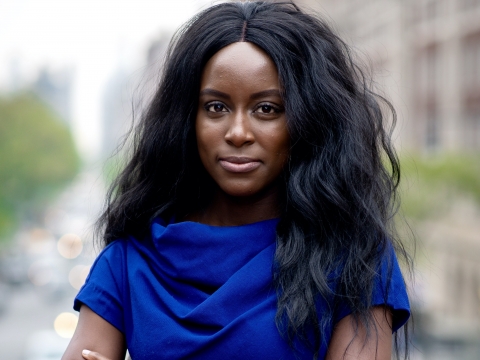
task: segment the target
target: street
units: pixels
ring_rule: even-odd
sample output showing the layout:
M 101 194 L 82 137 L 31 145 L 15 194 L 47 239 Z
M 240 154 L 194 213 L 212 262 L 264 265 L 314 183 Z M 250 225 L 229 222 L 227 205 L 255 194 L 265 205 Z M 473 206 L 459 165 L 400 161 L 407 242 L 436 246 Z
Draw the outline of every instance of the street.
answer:
M 74 329 L 77 314 L 73 309 L 73 299 L 83 283 L 96 254 L 92 242 L 92 225 L 100 210 L 104 195 L 102 177 L 96 172 L 84 172 L 59 196 L 46 206 L 44 222 L 24 224 L 15 235 L 9 247 L 1 253 L 0 264 L 0 360 L 35 360 L 60 359 Z
M 27 284 L 10 287 L 9 292 L 9 298 L 6 311 L 0 317 L 0 359 L 5 360 L 22 360 L 26 359 L 27 344 L 33 335 L 43 330 L 53 331 L 55 318 L 62 312 L 72 312 L 73 299 L 76 293 L 76 289 L 66 291 L 62 296 L 58 296 L 54 298 L 41 293 L 33 285 Z M 58 342 L 63 344 L 62 338 L 58 337 Z

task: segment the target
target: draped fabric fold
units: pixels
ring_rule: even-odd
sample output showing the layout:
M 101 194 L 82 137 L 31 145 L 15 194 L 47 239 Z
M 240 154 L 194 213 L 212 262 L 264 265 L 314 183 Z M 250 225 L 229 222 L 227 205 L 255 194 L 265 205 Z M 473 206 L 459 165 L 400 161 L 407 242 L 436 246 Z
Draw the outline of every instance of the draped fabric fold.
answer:
M 115 241 L 104 249 L 95 262 L 84 286 L 75 299 L 74 308 L 79 311 L 81 305 L 85 304 L 124 334 L 133 360 L 167 359 L 312 359 L 312 354 L 299 343 L 295 353 L 281 336 L 275 324 L 276 303 L 277 297 L 272 282 L 272 269 L 275 246 L 277 218 L 241 226 L 216 227 L 192 222 L 166 223 L 158 219 L 151 224 L 151 237 L 140 241 L 132 237 Z M 409 306 L 406 294 L 396 294 L 398 306 L 403 309 Z M 320 360 L 324 357 L 331 333 L 323 334 L 325 340 L 320 351 Z M 397 277 L 401 275 L 398 268 Z

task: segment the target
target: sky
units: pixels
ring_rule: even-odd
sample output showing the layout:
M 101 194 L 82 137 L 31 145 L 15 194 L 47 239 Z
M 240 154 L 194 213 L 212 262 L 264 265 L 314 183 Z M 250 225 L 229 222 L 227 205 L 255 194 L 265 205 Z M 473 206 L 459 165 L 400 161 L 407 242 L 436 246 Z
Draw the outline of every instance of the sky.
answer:
M 75 78 L 73 93 L 73 121 L 72 128 L 81 152 L 86 158 L 94 158 L 98 152 L 101 134 L 100 115 L 100 101 L 106 81 L 120 66 L 133 72 L 145 61 L 147 46 L 163 32 L 172 32 L 199 10 L 222 1 L 206 0 L 24 0 L 0 0 L 0 91 L 8 90 L 18 80 L 25 83 L 34 80 L 40 68 L 55 70 L 69 69 L 74 70 Z

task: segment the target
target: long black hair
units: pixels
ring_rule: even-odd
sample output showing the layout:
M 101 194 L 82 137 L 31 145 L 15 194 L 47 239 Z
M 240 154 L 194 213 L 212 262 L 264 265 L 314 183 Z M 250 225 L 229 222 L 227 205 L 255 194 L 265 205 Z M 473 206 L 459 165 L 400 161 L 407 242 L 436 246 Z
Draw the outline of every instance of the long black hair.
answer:
M 376 328 L 369 309 L 377 270 L 392 245 L 399 256 L 408 257 L 400 242 L 396 240 L 392 218 L 395 212 L 396 191 L 400 176 L 399 163 L 391 143 L 390 132 L 386 130 L 386 112 L 395 122 L 395 113 L 390 103 L 370 90 L 362 71 L 355 64 L 349 49 L 322 20 L 307 14 L 291 3 L 245 2 L 219 4 L 205 10 L 194 17 L 177 33 L 170 46 L 162 79 L 150 105 L 143 115 L 133 134 L 133 150 L 126 166 L 114 182 L 108 195 L 107 206 L 98 223 L 105 245 L 119 238 L 129 235 L 144 238 L 153 217 L 180 218 L 205 206 L 212 195 L 212 182 L 201 164 L 197 151 L 194 126 L 202 71 L 206 63 L 216 52 L 234 42 L 247 41 L 259 46 L 269 55 L 277 66 L 291 142 L 290 157 L 283 176 L 285 188 L 280 221 L 277 228 L 277 243 L 273 274 L 278 293 L 277 327 L 291 341 L 298 336 L 317 350 L 321 342 L 323 331 L 331 320 L 341 299 L 353 310 L 354 319 L 369 331 Z M 321 296 L 332 305 L 319 315 L 315 304 Z M 307 334 L 312 327 L 316 336 L 313 343 Z M 337 288 L 332 289 L 332 273 Z

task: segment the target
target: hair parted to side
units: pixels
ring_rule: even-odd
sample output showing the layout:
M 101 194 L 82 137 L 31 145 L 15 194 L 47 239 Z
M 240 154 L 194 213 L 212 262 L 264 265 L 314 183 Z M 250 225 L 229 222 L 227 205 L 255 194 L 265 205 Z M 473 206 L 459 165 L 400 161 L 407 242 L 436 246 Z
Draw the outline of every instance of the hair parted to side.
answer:
M 353 61 L 349 49 L 322 20 L 307 14 L 291 3 L 243 2 L 217 4 L 199 13 L 181 29 L 171 43 L 162 79 L 152 102 L 134 131 L 131 158 L 110 189 L 105 210 L 97 223 L 106 245 L 118 238 L 132 235 L 140 239 L 146 235 L 153 217 L 180 218 L 207 205 L 212 196 L 213 184 L 202 165 L 197 152 L 195 133 L 195 121 L 202 70 L 207 62 L 216 52 L 234 42 L 247 41 L 259 46 L 272 58 L 278 70 L 291 142 L 290 158 L 283 176 L 285 184 L 281 218 L 277 230 L 277 245 L 273 273 L 278 292 L 278 307 L 276 320 L 279 330 L 292 343 L 296 337 L 311 346 L 316 359 L 323 331 L 332 320 L 341 299 L 351 307 L 355 320 L 366 327 L 369 334 L 375 336 L 376 328 L 370 312 L 373 285 L 382 259 L 393 246 L 398 256 L 409 262 L 409 257 L 396 237 L 392 218 L 395 212 L 396 192 L 400 176 L 399 163 L 391 143 L 390 134 L 385 128 L 385 108 L 395 121 L 395 112 L 389 102 L 370 91 L 362 72 Z M 315 303 L 322 297 L 333 307 L 318 315 Z M 307 334 L 312 328 L 316 337 L 312 342 Z M 332 290 L 332 282 L 339 285 Z

